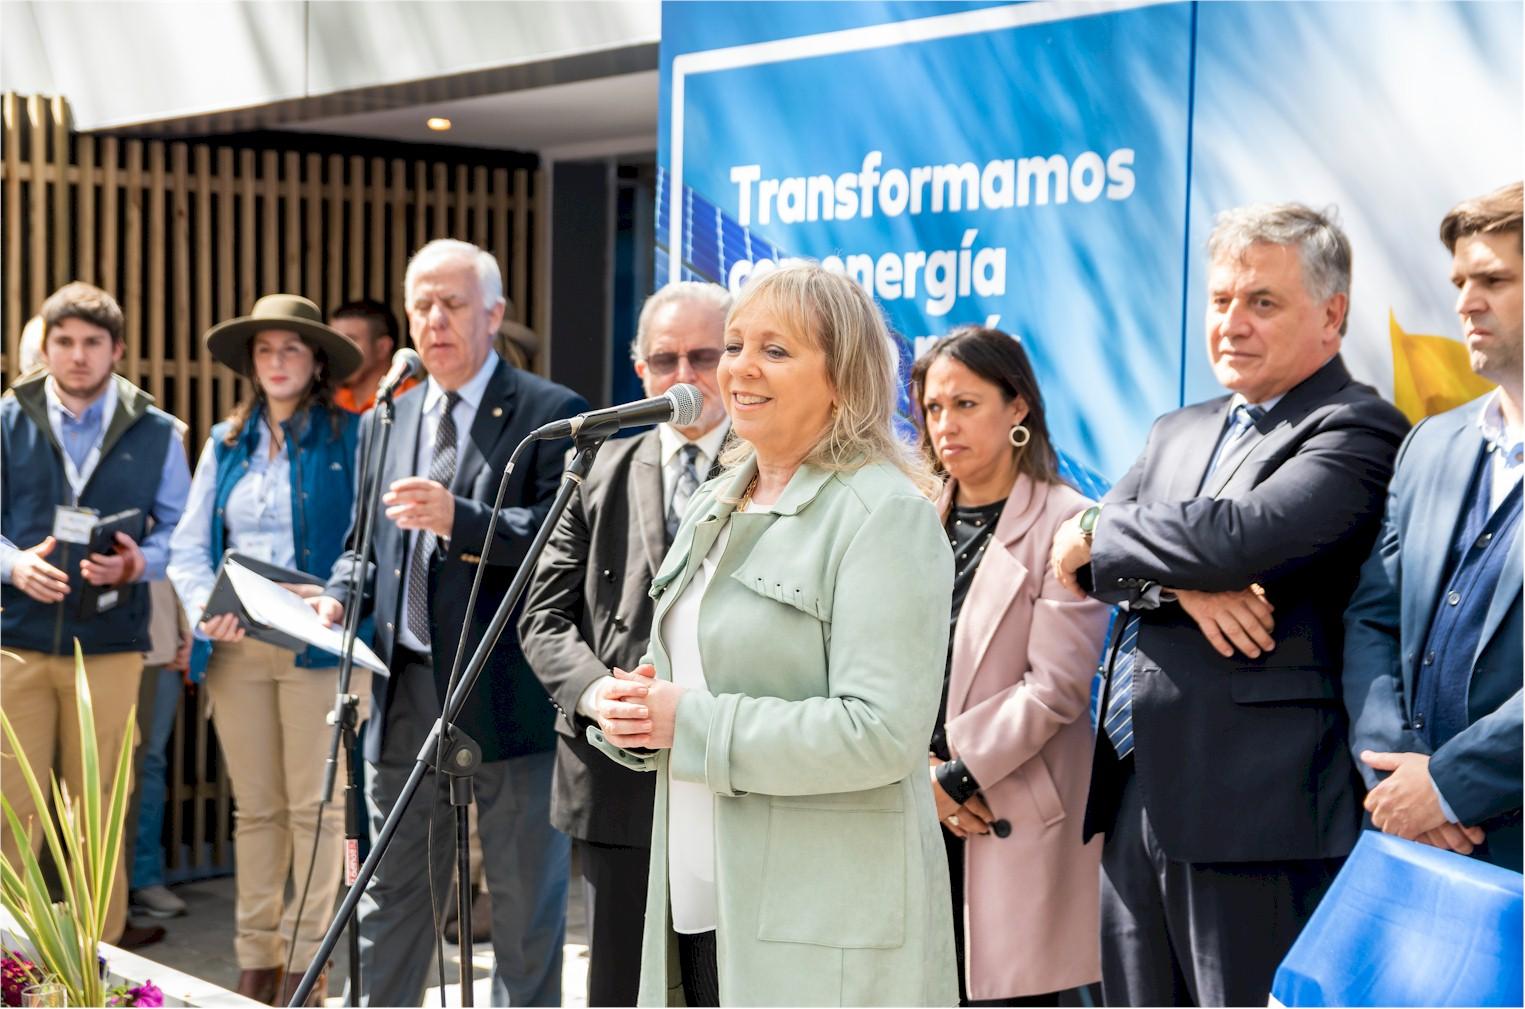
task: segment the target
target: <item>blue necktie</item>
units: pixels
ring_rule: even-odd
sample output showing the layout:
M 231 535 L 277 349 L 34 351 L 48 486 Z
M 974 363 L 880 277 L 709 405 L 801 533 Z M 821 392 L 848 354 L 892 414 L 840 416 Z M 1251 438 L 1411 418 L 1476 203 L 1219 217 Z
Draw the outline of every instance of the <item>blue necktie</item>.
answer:
M 1129 613 L 1123 629 L 1110 679 L 1110 691 L 1103 727 L 1119 759 L 1126 757 L 1134 748 L 1131 702 L 1140 618 L 1137 613 Z M 1231 415 L 1229 426 L 1222 439 L 1204 479 L 1204 485 L 1224 461 L 1232 457 L 1243 441 L 1245 435 L 1266 412 L 1262 407 L 1241 404 L 1235 407 Z

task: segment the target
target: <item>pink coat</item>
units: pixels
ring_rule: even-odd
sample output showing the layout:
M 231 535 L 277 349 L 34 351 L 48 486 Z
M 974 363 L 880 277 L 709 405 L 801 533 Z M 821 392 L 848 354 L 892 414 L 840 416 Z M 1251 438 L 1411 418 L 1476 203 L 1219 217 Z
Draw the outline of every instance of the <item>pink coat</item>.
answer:
M 967 841 L 965 872 L 966 989 L 973 1000 L 1034 996 L 1099 980 L 1099 882 L 1101 838 L 1081 844 L 1081 827 L 1089 780 L 1093 739 L 1088 698 L 1108 622 L 1108 608 L 1097 601 L 1079 599 L 1055 580 L 1046 563 L 1057 527 L 1092 503 L 1067 485 L 1043 485 L 1019 475 L 964 601 L 954 638 L 946 726 L 950 751 L 971 770 L 995 816 L 1009 821 L 1011 834 L 1001 839 L 993 832 Z M 945 516 L 955 491 L 951 482 L 941 503 Z

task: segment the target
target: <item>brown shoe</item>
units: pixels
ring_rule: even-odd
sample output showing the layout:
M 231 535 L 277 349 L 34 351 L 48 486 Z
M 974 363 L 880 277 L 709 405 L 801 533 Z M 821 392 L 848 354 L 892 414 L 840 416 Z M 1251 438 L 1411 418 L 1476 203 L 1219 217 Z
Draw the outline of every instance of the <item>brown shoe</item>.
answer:
M 166 931 L 163 926 L 155 925 L 140 925 L 129 923 L 125 927 L 121 936 L 114 945 L 126 950 L 133 950 L 145 947 L 163 940 L 166 936 Z
M 304 1005 L 311 1007 L 322 1007 L 327 994 L 329 966 L 325 965 L 318 977 Z M 305 971 L 298 973 L 294 967 L 294 973 L 286 977 L 282 989 L 281 1005 L 289 1005 L 296 993 Z
M 245 969 L 241 971 L 235 993 L 258 1002 L 273 1005 L 280 987 L 282 967 L 268 967 L 267 968 Z

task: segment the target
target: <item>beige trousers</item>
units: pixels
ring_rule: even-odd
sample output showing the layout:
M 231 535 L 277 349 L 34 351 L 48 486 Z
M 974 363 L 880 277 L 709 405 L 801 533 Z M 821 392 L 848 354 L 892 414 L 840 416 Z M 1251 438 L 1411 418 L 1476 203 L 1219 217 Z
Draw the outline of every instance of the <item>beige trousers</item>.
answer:
M 323 809 L 320 845 L 300 923 L 296 910 L 311 859 L 330 731 L 326 719 L 334 704 L 338 669 L 297 668 L 293 652 L 248 639 L 239 643 L 216 643 L 205 678 L 211 713 L 231 781 L 236 807 L 236 956 L 242 970 L 284 966 L 289 942 L 293 942 L 292 969 L 300 971 L 316 952 L 330 918 L 343 878 L 343 772 L 341 768 L 331 803 Z M 363 721 L 368 713 L 371 674 L 359 668 L 352 671 L 351 690 L 361 698 L 359 718 Z
M 9 719 L 40 787 L 48 793 L 50 775 L 56 773 L 71 796 L 81 795 L 83 770 L 80 758 L 80 736 L 75 697 L 75 658 L 13 648 L 12 654 L 0 655 L 0 705 Z M 85 655 L 84 663 L 94 714 L 104 803 L 122 746 L 130 743 L 128 713 L 136 702 L 143 665 L 140 652 Z M 0 789 L 24 823 L 35 820 L 37 811 L 7 740 L 0 736 Z M 105 942 L 116 943 L 125 927 L 128 896 L 124 848 L 115 870 L 104 936 Z M 8 828 L 3 831 L 3 851 L 12 861 L 19 856 Z M 44 842 L 41 829 L 32 830 L 32 849 L 39 852 Z

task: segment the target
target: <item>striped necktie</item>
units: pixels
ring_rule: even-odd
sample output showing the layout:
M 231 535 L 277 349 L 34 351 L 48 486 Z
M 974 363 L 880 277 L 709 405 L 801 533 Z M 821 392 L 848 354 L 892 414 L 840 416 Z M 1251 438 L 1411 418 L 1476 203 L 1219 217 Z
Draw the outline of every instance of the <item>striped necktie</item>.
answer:
M 1132 713 L 1133 674 L 1136 662 L 1140 615 L 1131 612 L 1126 619 L 1110 678 L 1109 700 L 1102 725 L 1119 759 L 1126 757 L 1134 748 Z M 1205 485 L 1222 463 L 1230 459 L 1243 447 L 1244 437 L 1266 413 L 1262 407 L 1239 404 L 1232 412 L 1230 422 L 1204 479 Z
M 700 482 L 697 467 L 697 458 L 700 450 L 698 445 L 690 443 L 683 446 L 680 450 L 682 462 L 665 519 L 667 538 L 671 542 L 686 511 L 689 502 Z
M 426 646 L 432 644 L 429 616 L 428 581 L 429 562 L 437 544 L 437 535 L 428 529 L 417 532 L 408 571 L 406 617 L 409 630 Z M 457 465 L 457 428 L 452 412 L 461 398 L 458 392 L 448 392 L 436 433 L 428 475 L 428 479 L 449 488 L 454 478 Z

